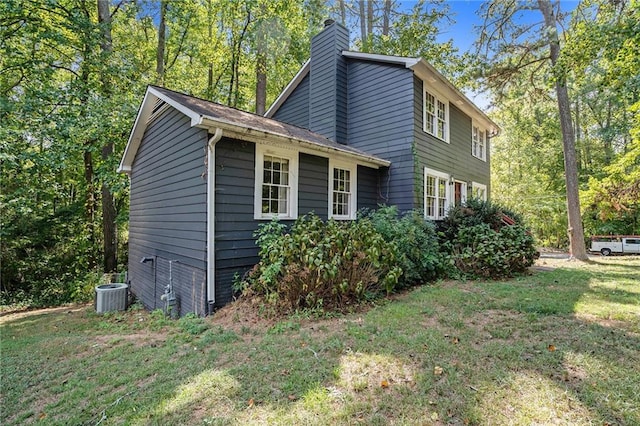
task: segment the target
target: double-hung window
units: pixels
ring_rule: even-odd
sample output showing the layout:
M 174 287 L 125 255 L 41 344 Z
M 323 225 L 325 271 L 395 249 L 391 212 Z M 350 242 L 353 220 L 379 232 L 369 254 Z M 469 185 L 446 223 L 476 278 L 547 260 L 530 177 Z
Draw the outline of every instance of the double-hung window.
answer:
M 293 219 L 297 218 L 298 162 L 298 154 L 299 153 L 256 145 L 256 160 L 254 214 L 255 219 L 270 219 L 276 217 L 286 219 Z
M 479 127 L 474 124 L 472 127 L 472 155 L 477 158 L 486 161 L 486 133 L 483 129 Z
M 424 93 L 424 115 L 423 119 L 424 123 L 424 131 L 446 142 L 449 142 L 449 118 L 448 103 L 443 99 L 432 93 L 425 90 Z
M 450 178 L 447 174 L 431 169 L 425 168 L 424 173 L 424 214 L 426 218 L 436 220 L 442 219 L 446 216 L 449 206 L 449 182 Z
M 487 186 L 476 182 L 472 182 L 472 197 L 478 199 L 485 201 L 487 200 Z
M 329 169 L 330 173 L 329 178 L 329 217 L 336 219 L 354 219 L 357 207 L 356 190 L 357 177 L 356 174 L 356 165 L 336 162 L 330 160 Z

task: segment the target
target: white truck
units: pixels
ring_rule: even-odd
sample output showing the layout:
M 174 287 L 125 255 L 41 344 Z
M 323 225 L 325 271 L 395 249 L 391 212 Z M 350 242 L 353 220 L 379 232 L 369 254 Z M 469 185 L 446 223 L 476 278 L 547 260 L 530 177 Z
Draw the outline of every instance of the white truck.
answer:
M 597 235 L 591 237 L 591 243 L 590 252 L 599 252 L 604 256 L 608 256 L 612 254 L 640 254 L 640 235 Z

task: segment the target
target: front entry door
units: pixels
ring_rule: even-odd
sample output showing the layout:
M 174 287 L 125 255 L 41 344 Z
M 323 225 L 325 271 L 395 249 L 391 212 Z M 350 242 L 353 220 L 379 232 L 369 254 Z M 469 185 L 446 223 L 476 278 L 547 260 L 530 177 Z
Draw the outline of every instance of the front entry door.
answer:
M 456 206 L 459 206 L 466 202 L 467 189 L 466 186 L 467 186 L 465 182 L 455 181 L 454 184 L 454 202 Z

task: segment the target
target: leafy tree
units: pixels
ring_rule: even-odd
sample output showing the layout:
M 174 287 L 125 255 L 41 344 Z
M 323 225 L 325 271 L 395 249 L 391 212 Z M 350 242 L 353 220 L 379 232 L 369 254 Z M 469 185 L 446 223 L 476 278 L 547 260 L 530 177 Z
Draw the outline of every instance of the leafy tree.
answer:
M 3 247 L 3 289 L 30 288 L 64 286 L 65 270 L 86 271 L 96 268 L 102 254 L 106 271 L 115 268 L 116 219 L 118 215 L 115 207 L 126 208 L 126 178 L 114 174 L 118 158 L 112 150 L 122 151 L 135 111 L 131 93 L 120 89 L 135 87 L 117 59 L 130 56 L 123 52 L 115 53 L 109 35 L 111 26 L 131 22 L 132 13 L 122 8 L 109 12 L 105 9 L 100 20 L 97 4 L 69 0 L 61 1 L 2 2 L 1 9 L 3 38 L 0 46 L 2 125 L 3 152 L 2 172 L 3 240 L 11 242 Z M 68 232 L 72 227 L 40 226 L 61 217 L 64 211 L 64 219 L 79 225 Z M 34 227 L 42 232 L 37 238 L 26 230 Z M 47 259 L 47 268 L 43 267 L 41 259 Z M 52 235 L 53 229 L 61 233 Z M 18 274 L 8 275 L 12 270 Z M 11 266 L 24 265 L 17 269 Z
M 442 43 L 437 38 L 447 26 L 453 22 L 449 5 L 444 0 L 420 0 L 410 3 L 391 0 L 362 0 L 349 2 L 343 0 L 332 3 L 333 14 L 341 23 L 351 29 L 353 34 L 360 34 L 352 40 L 355 48 L 363 52 L 400 56 L 421 57 L 428 61 L 456 83 L 463 83 L 460 75 L 465 63 L 471 57 L 459 55 L 452 39 Z
M 561 64 L 567 72 L 567 85 L 571 94 L 576 140 L 576 152 L 580 185 L 583 190 L 583 220 L 588 231 L 600 233 L 606 230 L 632 229 L 635 216 L 623 208 L 619 214 L 604 213 L 614 211 L 599 203 L 594 203 L 594 193 L 591 188 L 611 174 L 608 165 L 615 163 L 631 149 L 635 112 L 632 105 L 638 100 L 640 61 L 636 47 L 640 43 L 638 30 L 638 9 L 627 2 L 582 1 L 572 14 L 570 23 L 562 34 L 562 47 Z M 545 81 L 550 72 L 548 62 L 539 62 L 540 70 L 537 74 L 520 72 L 515 65 L 502 67 L 509 84 L 498 84 L 494 89 L 500 96 L 494 110 L 495 118 L 503 128 L 502 135 L 492 141 L 492 192 L 494 198 L 521 211 L 542 243 L 562 246 L 566 240 L 559 228 L 566 223 L 566 209 L 558 201 L 565 191 L 562 163 L 558 144 L 554 143 L 560 136 L 558 123 L 554 118 L 554 99 Z M 606 197 L 603 191 L 597 198 L 604 203 Z M 612 205 L 620 205 L 616 200 L 610 200 Z
M 587 255 L 584 240 L 584 235 L 580 212 L 579 189 L 575 140 L 567 82 L 567 73 L 565 65 L 561 60 L 561 49 L 557 23 L 563 19 L 563 15 L 559 12 L 559 5 L 553 5 L 547 0 L 540 0 L 536 3 L 495 0 L 483 5 L 482 14 L 484 21 L 478 45 L 484 47 L 486 62 L 493 64 L 485 76 L 487 83 L 498 90 L 504 90 L 515 79 L 528 75 L 530 79 L 542 69 L 550 72 L 547 78 L 554 86 L 563 145 L 568 223 L 568 231 L 571 256 L 581 260 L 587 260 Z M 533 25 L 526 20 L 516 19 L 518 15 L 533 9 L 540 11 L 543 21 Z M 537 27 L 537 32 L 532 31 Z
M 587 190 L 582 194 L 586 202 L 585 221 L 589 230 L 595 234 L 640 234 L 640 114 L 640 102 L 630 110 L 636 113 L 636 123 L 628 151 L 621 155 L 609 166 L 604 169 L 606 175 L 601 179 L 591 178 Z

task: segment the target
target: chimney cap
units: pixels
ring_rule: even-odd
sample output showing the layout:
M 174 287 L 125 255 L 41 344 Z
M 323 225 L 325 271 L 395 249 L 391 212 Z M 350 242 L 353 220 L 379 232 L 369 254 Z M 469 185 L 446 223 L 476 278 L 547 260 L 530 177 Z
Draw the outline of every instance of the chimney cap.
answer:
M 336 22 L 332 19 L 326 19 L 324 22 L 324 26 L 325 28 L 328 27 L 334 23 Z

